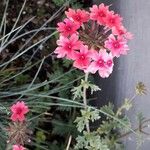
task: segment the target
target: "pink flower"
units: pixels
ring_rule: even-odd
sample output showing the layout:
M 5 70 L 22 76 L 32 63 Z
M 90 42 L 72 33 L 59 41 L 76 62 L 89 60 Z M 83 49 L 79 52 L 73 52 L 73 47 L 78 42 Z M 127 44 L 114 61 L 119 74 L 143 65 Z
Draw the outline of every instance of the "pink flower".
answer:
M 127 40 L 121 37 L 118 37 L 117 40 L 114 36 L 114 35 L 111 34 L 108 38 L 107 42 L 106 40 L 105 43 L 105 47 L 109 49 L 111 52 L 113 56 L 119 57 L 121 54 L 126 55 L 127 54 L 127 50 L 129 50 L 127 43 Z
M 125 35 L 124 36 L 124 37 L 129 40 L 133 39 L 134 35 L 132 33 L 128 32 L 127 31 Z
M 112 11 L 108 13 L 106 19 L 105 18 L 106 26 L 110 28 L 114 27 L 118 27 L 122 25 L 121 24 L 122 19 L 118 14 L 114 14 L 114 12 Z
M 12 121 L 18 121 L 16 120 L 23 121 L 25 120 L 25 116 L 24 115 L 29 112 L 28 105 L 27 107 L 23 101 L 19 101 L 21 102 L 17 102 L 17 103 L 12 105 L 11 108 L 10 107 L 12 113 L 11 118 Z
M 114 27 L 112 28 L 112 32 L 114 35 L 123 36 L 127 31 L 124 26 L 120 26 L 118 27 Z
M 127 39 L 132 39 L 133 37 L 133 36 L 129 31 L 128 33 L 124 26 L 120 26 L 118 27 L 113 27 L 112 29 L 112 33 L 115 35 L 122 36 Z
M 99 5 L 99 8 L 97 5 L 93 5 L 92 9 L 91 7 L 90 9 L 91 13 L 90 14 L 90 18 L 91 20 L 95 20 L 99 22 L 98 23 L 103 25 L 104 23 L 105 25 L 105 19 L 109 11 L 108 9 L 109 7 L 104 5 L 103 3 Z
M 86 46 L 82 45 L 80 48 L 80 52 L 76 52 L 74 56 L 74 60 L 75 60 L 73 64 L 73 66 L 82 70 L 88 69 L 86 68 L 89 66 L 91 58 L 90 57 L 91 54 L 89 50 L 88 51 L 88 46 Z
M 108 76 L 112 73 L 113 69 L 113 58 L 110 52 L 109 54 L 105 51 L 107 50 L 101 49 L 99 52 L 99 53 L 96 51 L 91 52 L 93 53 L 92 57 L 93 61 L 90 66 L 89 65 L 88 71 L 92 73 L 96 73 L 98 70 L 99 75 L 103 78 L 110 77 Z
M 55 53 L 57 54 L 57 58 L 62 58 L 66 56 L 67 56 L 68 59 L 72 59 L 74 55 L 75 51 L 75 50 L 79 50 L 82 43 L 82 42 L 77 39 L 79 38 L 78 35 L 74 34 L 69 38 L 67 38 L 63 36 L 60 36 L 60 38 L 57 42 L 58 46 L 54 52 Z
M 79 25 L 82 25 L 83 23 L 88 21 L 89 19 L 89 13 L 87 11 L 81 10 L 80 9 L 74 10 L 70 8 L 69 9 L 69 10 L 65 12 L 66 16 L 70 19 L 74 21 L 75 23 L 79 23 Z
M 58 23 L 58 27 L 57 30 L 64 36 L 68 36 L 73 34 L 76 33 L 77 29 L 81 28 L 80 27 L 79 24 L 77 24 L 68 19 L 65 19 L 64 22 L 62 22 Z
M 13 150 L 25 150 L 25 148 L 23 146 L 19 145 L 13 145 Z

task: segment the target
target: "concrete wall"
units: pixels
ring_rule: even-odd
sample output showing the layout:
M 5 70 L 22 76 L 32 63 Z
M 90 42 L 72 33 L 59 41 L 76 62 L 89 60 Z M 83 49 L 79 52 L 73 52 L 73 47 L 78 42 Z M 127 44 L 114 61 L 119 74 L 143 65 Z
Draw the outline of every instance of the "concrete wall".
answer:
M 130 50 L 128 55 L 120 57 L 116 64 L 115 68 L 113 73 L 109 79 L 99 79 L 98 75 L 96 78 L 97 83 L 99 84 L 103 91 L 97 95 L 99 96 L 98 105 L 102 105 L 108 101 L 113 101 L 119 107 L 125 97 L 130 97 L 133 95 L 135 86 L 138 81 L 143 81 L 149 90 L 150 84 L 150 0 L 94 0 L 93 4 L 94 3 L 98 3 L 103 2 L 107 4 L 113 4 L 113 8 L 123 16 L 125 25 L 127 29 L 133 33 L 135 37 L 129 44 Z M 150 91 L 146 96 L 138 97 L 134 102 L 134 106 L 132 110 L 128 114 L 132 120 L 135 127 L 136 123 L 136 113 L 142 112 L 148 118 L 150 118 Z M 126 150 L 136 150 L 136 145 L 135 138 L 136 137 L 132 136 L 125 139 L 124 141 L 126 145 Z M 145 141 L 140 150 L 150 150 L 150 141 L 149 137 L 144 136 Z M 146 129 L 146 130 L 150 132 L 150 129 Z

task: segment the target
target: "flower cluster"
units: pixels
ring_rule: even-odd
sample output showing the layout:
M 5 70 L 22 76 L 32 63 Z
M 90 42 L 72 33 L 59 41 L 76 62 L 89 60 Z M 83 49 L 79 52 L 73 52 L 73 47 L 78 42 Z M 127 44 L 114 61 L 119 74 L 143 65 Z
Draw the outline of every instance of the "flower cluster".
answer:
M 24 146 L 23 148 L 24 143 L 28 138 L 26 134 L 30 131 L 27 128 L 27 123 L 25 121 L 25 115 L 29 112 L 28 105 L 27 107 L 23 101 L 18 101 L 17 103 L 12 105 L 10 109 L 12 113 L 11 115 L 11 119 L 13 123 L 9 125 L 11 126 L 10 127 L 8 131 L 9 131 L 9 140 L 12 144 L 16 144 L 14 145 L 13 146 L 13 150 L 25 150 Z
M 125 55 L 129 49 L 127 44 L 127 40 L 132 39 L 132 34 L 126 30 L 126 29 L 123 25 L 122 21 L 123 19 L 117 14 L 113 11 L 109 10 L 109 6 L 105 6 L 103 3 L 98 6 L 97 5 L 93 5 L 89 12 L 84 10 L 79 10 L 81 9 L 74 10 L 70 8 L 69 10 L 65 12 L 67 18 L 65 18 L 63 22 L 58 23 L 58 29 L 60 36 L 57 42 L 58 47 L 54 51 L 58 58 L 65 58 L 73 61 L 73 66 L 86 72 L 95 74 L 98 70 L 100 76 L 103 78 L 108 77 L 112 73 L 113 69 L 113 64 L 114 66 L 113 59 L 116 57 L 120 57 L 120 55 Z

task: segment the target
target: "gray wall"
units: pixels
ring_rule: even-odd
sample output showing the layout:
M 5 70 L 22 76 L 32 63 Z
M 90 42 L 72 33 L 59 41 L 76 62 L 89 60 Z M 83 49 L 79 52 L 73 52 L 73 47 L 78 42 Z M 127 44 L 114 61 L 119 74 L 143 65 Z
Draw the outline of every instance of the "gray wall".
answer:
M 150 84 L 150 0 L 98 0 L 94 0 L 94 3 L 98 3 L 103 2 L 108 4 L 112 3 L 115 10 L 119 12 L 124 19 L 124 23 L 127 29 L 134 34 L 134 38 L 129 44 L 130 50 L 128 55 L 120 57 L 117 61 L 113 73 L 109 79 L 101 79 L 97 76 L 96 80 L 103 90 L 102 92 L 98 94 L 99 98 L 98 105 L 101 105 L 109 100 L 114 102 L 119 107 L 123 101 L 125 97 L 130 97 L 133 95 L 135 86 L 138 81 L 143 81 L 149 90 Z M 139 97 L 134 100 L 134 106 L 128 114 L 132 120 L 134 127 L 136 124 L 136 114 L 141 111 L 148 118 L 150 118 L 150 91 L 146 96 Z M 135 136 L 130 136 L 124 140 L 126 146 L 126 150 L 136 150 Z M 150 137 L 144 136 L 145 140 L 144 144 L 142 146 L 141 150 L 150 150 Z M 150 129 L 146 129 L 150 131 Z

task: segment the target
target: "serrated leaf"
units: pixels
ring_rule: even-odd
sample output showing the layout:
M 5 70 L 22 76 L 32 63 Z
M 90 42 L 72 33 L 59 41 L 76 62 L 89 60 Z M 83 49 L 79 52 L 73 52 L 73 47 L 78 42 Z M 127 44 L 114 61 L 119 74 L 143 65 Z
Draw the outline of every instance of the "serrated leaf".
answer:
M 75 87 L 70 91 L 72 91 L 74 96 L 73 99 L 75 100 L 77 98 L 81 98 L 83 94 L 82 87 L 82 85 L 81 85 L 77 87 Z
M 89 83 L 89 86 L 91 90 L 91 94 L 93 94 L 93 92 L 100 91 L 101 89 L 96 85 Z
M 82 132 L 83 131 L 85 126 L 87 125 L 85 124 L 89 124 L 90 121 L 94 122 L 96 120 L 100 119 L 99 112 L 98 110 L 92 110 L 89 108 L 86 110 L 81 110 L 81 114 L 82 116 L 81 117 L 77 117 L 75 121 L 76 124 L 77 122 L 77 127 L 79 132 Z
M 113 110 L 114 109 L 114 105 L 110 103 L 109 104 L 102 107 L 100 109 L 106 113 L 110 115 L 115 116 L 115 114 Z
M 109 150 L 109 149 L 104 140 L 98 135 L 94 132 L 90 132 L 90 133 L 85 132 L 84 131 L 83 136 L 79 136 L 76 138 L 77 142 L 76 147 L 75 145 L 75 149 L 79 149 L 94 150 Z

